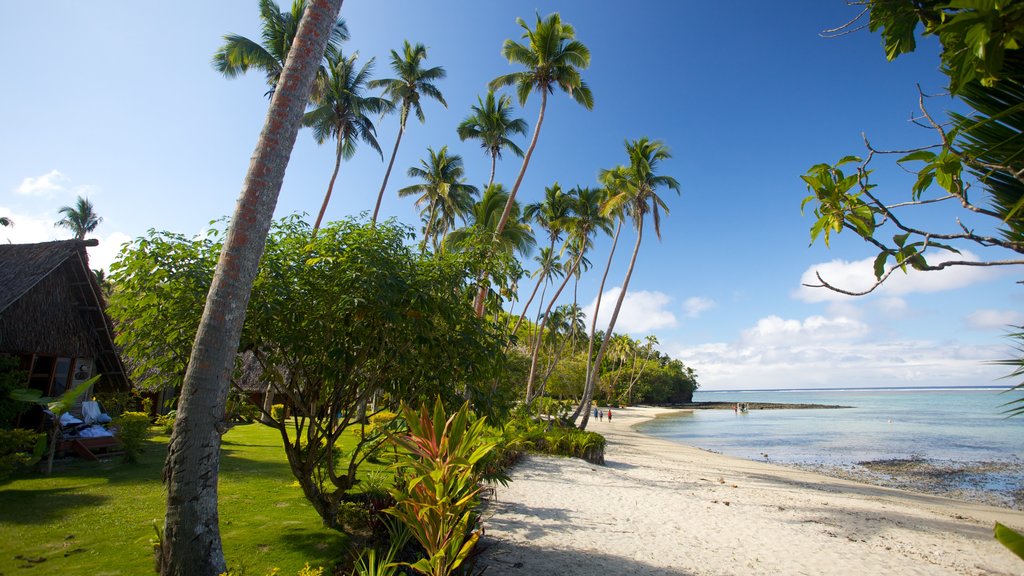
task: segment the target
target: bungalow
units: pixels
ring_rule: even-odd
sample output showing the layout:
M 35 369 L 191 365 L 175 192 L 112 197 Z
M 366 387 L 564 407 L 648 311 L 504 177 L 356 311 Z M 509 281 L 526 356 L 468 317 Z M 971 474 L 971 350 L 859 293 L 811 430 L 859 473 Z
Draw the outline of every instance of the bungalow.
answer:
M 98 245 L 97 240 L 67 240 L 32 244 L 0 244 L 0 353 L 19 357 L 20 368 L 28 373 L 28 385 L 48 396 L 56 396 L 96 374 L 102 376 L 91 392 L 127 392 L 131 386 L 114 345 L 112 324 L 105 312 L 105 302 L 99 285 L 88 264 L 87 247 Z

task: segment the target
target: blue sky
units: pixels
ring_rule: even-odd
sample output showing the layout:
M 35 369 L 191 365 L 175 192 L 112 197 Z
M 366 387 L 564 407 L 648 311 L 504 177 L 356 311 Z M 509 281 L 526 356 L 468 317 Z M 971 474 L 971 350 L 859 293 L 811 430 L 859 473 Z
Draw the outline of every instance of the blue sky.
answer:
M 547 185 L 594 185 L 599 170 L 624 162 L 623 141 L 645 136 L 665 141 L 675 156 L 662 167 L 682 184 L 681 196 L 665 191 L 671 214 L 664 219 L 661 243 L 647 235 L 617 330 L 658 336 L 662 349 L 696 368 L 704 389 L 865 386 L 986 385 L 1005 371 L 981 362 L 1010 355 L 1004 326 L 1023 322 L 1021 293 L 1010 270 L 966 269 L 900 278 L 871 297 L 850 298 L 800 287 L 802 279 L 821 269 L 836 283 L 854 286 L 869 279 L 870 247 L 847 233 L 834 239 L 831 250 L 808 246 L 810 219 L 799 214 L 805 190 L 799 176 L 812 164 L 863 152 L 862 131 L 880 148 L 907 148 L 931 142 L 932 135 L 907 121 L 916 111 L 917 87 L 938 94 L 943 86 L 934 43 L 923 42 L 917 53 L 886 63 L 879 38 L 865 32 L 837 39 L 819 38 L 818 31 L 840 24 L 855 13 L 841 1 L 789 2 L 651 2 L 628 5 L 587 2 L 347 2 L 341 10 L 352 35 L 344 50 L 378 58 L 375 77 L 390 77 L 386 57 L 406 39 L 428 46 L 428 64 L 445 66 L 449 77 L 438 84 L 449 105 L 425 104 L 426 124 L 411 122 L 402 142 L 382 214 L 415 225 L 412 200 L 400 199 L 394 191 L 410 183 L 404 171 L 442 144 L 463 156 L 470 182 L 481 185 L 488 176 L 489 160 L 474 142 L 460 143 L 454 130 L 491 78 L 516 70 L 499 55 L 503 39 L 521 36 L 514 19 L 558 11 L 592 52 L 592 65 L 583 75 L 595 94 L 595 109 L 587 112 L 561 93 L 551 97 L 540 140 L 519 195 L 525 203 L 539 198 Z M 202 2 L 92 4 L 72 1 L 9 5 L 0 51 L 9 55 L 6 90 L 0 91 L 0 214 L 14 218 L 15 228 L 0 229 L 0 241 L 26 242 L 60 238 L 64 232 L 53 228 L 59 207 L 87 194 L 104 218 L 92 256 L 94 267 L 107 266 L 120 243 L 153 228 L 196 234 L 214 219 L 231 213 L 266 110 L 265 83 L 260 73 L 229 81 L 210 68 L 210 58 L 227 32 L 259 37 L 256 0 Z M 317 146 L 308 130 L 300 133 L 279 201 L 278 214 L 316 213 L 333 166 L 333 146 Z M 341 169 L 328 219 L 371 210 L 386 166 L 379 155 L 364 145 Z M 889 200 L 906 199 L 910 177 L 883 160 L 877 164 L 876 181 Z M 592 303 L 610 242 L 601 238 L 591 258 L 597 266 L 579 283 L 580 304 Z M 922 225 L 951 229 L 959 213 L 946 208 L 915 216 Z M 609 284 L 621 283 L 634 237 L 625 232 Z M 394 115 L 377 122 L 380 145 L 388 154 L 398 129 Z M 507 154 L 496 179 L 510 185 L 520 164 Z M 518 113 L 533 128 L 540 101 L 535 94 Z M 928 106 L 939 115 L 952 102 L 937 97 Z

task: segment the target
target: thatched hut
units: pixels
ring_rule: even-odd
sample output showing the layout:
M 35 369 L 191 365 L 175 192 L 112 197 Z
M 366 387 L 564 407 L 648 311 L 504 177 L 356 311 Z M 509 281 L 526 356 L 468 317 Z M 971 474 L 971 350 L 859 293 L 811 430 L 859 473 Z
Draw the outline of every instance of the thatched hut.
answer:
M 28 373 L 29 387 L 41 390 L 46 396 L 55 396 L 96 374 L 102 375 L 93 392 L 128 392 L 130 384 L 114 344 L 112 324 L 105 312 L 105 302 L 99 285 L 88 264 L 87 247 L 98 245 L 96 240 L 67 240 L 32 244 L 0 244 L 0 353 L 19 357 L 21 368 Z

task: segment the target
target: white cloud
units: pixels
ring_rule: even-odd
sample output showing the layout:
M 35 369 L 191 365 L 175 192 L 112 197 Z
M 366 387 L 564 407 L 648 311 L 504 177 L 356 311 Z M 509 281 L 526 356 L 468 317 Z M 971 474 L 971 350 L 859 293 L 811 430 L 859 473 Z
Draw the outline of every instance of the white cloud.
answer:
M 755 326 L 741 332 L 741 342 L 746 346 L 798 346 L 806 343 L 832 341 L 848 341 L 860 339 L 871 331 L 869 327 L 860 321 L 845 317 L 827 318 L 820 316 L 811 316 L 802 321 L 798 320 L 787 320 L 774 315 L 759 320 Z
M 819 284 L 817 273 L 832 286 L 854 292 L 868 290 L 875 282 L 873 267 L 874 256 L 856 261 L 837 260 L 811 265 L 801 276 L 799 288 L 793 292 L 793 297 L 806 302 L 832 302 L 845 300 L 850 297 L 825 288 L 811 288 L 805 284 Z M 908 268 L 907 274 L 897 270 L 873 294 L 889 297 L 896 297 L 912 293 L 929 293 L 956 289 L 990 280 L 1002 273 L 994 268 L 970 266 L 953 266 L 943 270 L 928 272 L 920 272 Z M 976 255 L 964 250 L 961 254 L 938 252 L 928 259 L 933 264 L 951 260 L 980 261 Z
M 70 179 L 55 169 L 43 175 L 36 177 L 26 177 L 21 183 L 15 191 L 19 194 L 33 196 L 46 196 L 56 192 L 65 190 L 64 184 Z
M 665 308 L 671 303 L 671 297 L 663 293 L 655 291 L 628 291 L 625 296 L 614 330 L 621 333 L 642 334 L 658 329 L 675 327 L 678 323 L 675 314 Z M 621 289 L 617 287 L 605 292 L 602 298 L 600 311 L 598 317 L 598 330 L 607 327 Z M 592 317 L 596 299 L 583 309 L 588 318 Z
M 1003 310 L 981 309 L 967 316 L 966 321 L 969 328 L 981 330 L 1006 329 L 1011 326 L 1019 326 L 1024 325 L 1024 313 L 1013 310 Z
M 693 318 L 700 316 L 703 312 L 713 308 L 716 306 L 716 302 L 710 298 L 700 297 L 690 297 L 682 305 L 686 317 Z
M 121 232 L 114 232 L 104 237 L 99 237 L 99 245 L 88 249 L 89 257 L 89 266 L 93 269 L 102 269 L 109 271 L 110 265 L 117 257 L 123 244 L 133 239 L 127 235 Z
M 1005 345 L 976 346 L 928 341 L 899 341 L 877 342 L 855 341 L 817 341 L 805 336 L 790 343 L 773 345 L 757 342 L 714 343 L 691 347 L 678 347 L 672 354 L 697 371 L 701 387 L 708 390 L 725 389 L 832 388 L 849 387 L 900 386 L 951 386 L 990 385 L 1007 372 L 1005 367 L 986 362 L 1006 355 Z M 810 332 L 797 331 L 807 336 Z M 796 323 L 803 327 L 806 321 Z

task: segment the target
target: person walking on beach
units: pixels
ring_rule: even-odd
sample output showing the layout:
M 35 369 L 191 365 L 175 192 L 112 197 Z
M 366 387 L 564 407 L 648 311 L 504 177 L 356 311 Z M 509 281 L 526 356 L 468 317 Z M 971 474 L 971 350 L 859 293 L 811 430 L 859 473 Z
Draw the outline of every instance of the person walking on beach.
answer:
M 612 410 L 608 408 L 608 412 L 607 416 L 610 423 L 612 420 Z
M 593 414 L 595 419 L 598 418 L 598 414 L 599 412 L 598 408 L 595 407 L 593 411 Z
M 600 410 L 598 412 L 600 422 L 601 421 L 603 421 L 604 413 L 604 412 Z

